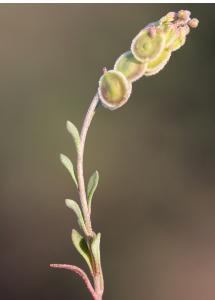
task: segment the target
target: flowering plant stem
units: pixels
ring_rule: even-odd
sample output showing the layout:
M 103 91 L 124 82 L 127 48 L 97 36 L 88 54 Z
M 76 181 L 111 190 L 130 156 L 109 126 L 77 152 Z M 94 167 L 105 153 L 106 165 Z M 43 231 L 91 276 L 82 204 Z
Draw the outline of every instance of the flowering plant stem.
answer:
M 86 192 L 84 177 L 83 166 L 84 151 L 85 143 L 88 131 L 89 128 L 97 107 L 99 100 L 98 94 L 96 94 L 93 99 L 91 103 L 84 119 L 81 131 L 80 138 L 80 146 L 77 153 L 77 170 L 78 186 L 79 196 L 83 212 L 85 222 L 88 235 L 87 237 L 90 241 L 94 236 L 94 233 L 92 228 L 91 215 L 91 210 L 89 206 L 88 207 Z M 95 294 L 94 297 L 95 300 L 100 300 L 102 299 L 103 289 L 102 287 L 103 283 L 102 274 L 97 273 L 93 274 Z M 101 270 L 101 265 L 100 268 Z
M 92 229 L 91 214 L 91 207 L 88 205 L 87 196 L 85 185 L 83 165 L 84 153 L 85 143 L 88 131 L 92 120 L 96 110 L 96 108 L 99 103 L 99 97 L 97 92 L 93 99 L 85 116 L 82 127 L 80 137 L 80 142 L 77 148 L 77 183 L 80 201 L 82 209 L 85 224 L 86 228 L 85 232 L 85 236 L 88 246 L 92 262 L 92 269 L 93 269 L 91 273 L 93 278 L 94 284 L 94 288 L 92 285 L 88 277 L 84 271 L 76 266 L 64 264 L 51 264 L 50 266 L 53 268 L 57 268 L 66 269 L 76 273 L 80 276 L 83 280 L 94 300 L 102 300 L 103 290 L 104 290 L 103 277 L 101 265 L 100 260 L 98 266 L 98 262 L 94 260 L 94 256 L 91 249 L 91 244 L 96 235 Z
M 131 44 L 130 50 L 122 54 L 117 60 L 112 70 L 103 69 L 103 74 L 99 81 L 97 92 L 90 105 L 83 122 L 80 135 L 77 128 L 71 122 L 67 121 L 67 130 L 72 136 L 75 143 L 77 155 L 77 177 L 72 163 L 68 157 L 62 154 L 60 156 L 61 161 L 70 174 L 78 190 L 81 209 L 75 200 L 66 199 L 66 205 L 75 212 L 80 227 L 84 234 L 84 238 L 79 232 L 74 229 L 72 231 L 72 240 L 74 245 L 77 250 L 85 260 L 90 270 L 94 284 L 92 285 L 86 273 L 81 269 L 73 265 L 57 264 L 52 264 L 50 267 L 66 269 L 78 274 L 83 280 L 94 300 L 102 300 L 104 289 L 103 275 L 100 256 L 100 242 L 101 234 L 93 232 L 91 217 L 91 204 L 93 196 L 98 184 L 99 178 L 98 171 L 95 171 L 90 177 L 86 190 L 85 183 L 83 165 L 85 142 L 89 128 L 97 107 L 99 103 L 109 110 L 114 110 L 119 108 L 127 102 L 131 94 L 133 82 L 144 76 L 151 76 L 156 74 L 164 68 L 171 57 L 171 53 L 181 48 L 185 43 L 191 28 L 196 28 L 199 22 L 196 18 L 190 19 L 191 11 L 183 10 L 176 12 L 170 12 L 156 22 L 151 23 L 142 29 L 133 40 Z

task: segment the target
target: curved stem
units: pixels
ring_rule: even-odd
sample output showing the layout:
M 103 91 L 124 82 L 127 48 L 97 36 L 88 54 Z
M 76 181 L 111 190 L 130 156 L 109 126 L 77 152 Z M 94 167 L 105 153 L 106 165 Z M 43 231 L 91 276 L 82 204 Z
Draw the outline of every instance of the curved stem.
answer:
M 83 214 L 87 232 L 85 233 L 88 241 L 91 243 L 92 239 L 95 234 L 93 231 L 91 221 L 91 216 L 86 193 L 84 177 L 83 164 L 84 150 L 86 138 L 91 122 L 95 113 L 96 108 L 99 102 L 99 97 L 97 93 L 93 99 L 90 105 L 83 122 L 81 131 L 80 136 L 80 144 L 77 150 L 77 174 L 78 188 L 79 196 L 82 208 Z M 77 267 L 72 265 L 58 264 L 52 264 L 51 267 L 56 268 L 60 268 L 69 270 L 75 272 L 81 276 L 90 292 L 94 300 L 102 300 L 103 290 L 104 290 L 103 285 L 103 278 L 101 266 L 99 272 L 96 267 L 92 274 L 94 282 L 94 289 L 92 286 L 89 279 L 83 270 Z M 89 248 L 90 252 L 91 250 L 90 246 Z
M 98 94 L 96 94 L 93 99 L 91 103 L 84 119 L 81 131 L 80 138 L 80 146 L 78 150 L 77 157 L 77 171 L 78 185 L 79 195 L 83 212 L 84 217 L 86 226 L 88 233 L 88 234 L 91 238 L 93 236 L 93 232 L 91 223 L 90 214 L 88 206 L 86 193 L 83 169 L 83 163 L 84 149 L 87 133 L 92 120 L 95 112 L 96 107 L 99 102 L 99 98 Z
M 84 119 L 81 131 L 80 138 L 80 146 L 78 150 L 77 157 L 77 171 L 78 185 L 79 195 L 81 203 L 86 226 L 87 230 L 88 237 L 93 237 L 94 234 L 92 228 L 90 212 L 88 204 L 85 186 L 83 167 L 84 148 L 85 146 L 86 137 L 97 106 L 99 102 L 99 99 L 98 92 L 94 97 L 91 103 Z M 103 278 L 102 271 L 101 269 L 99 275 L 96 270 L 94 274 L 93 275 L 95 292 L 96 296 L 96 300 L 100 300 L 102 299 L 103 289 Z
M 51 264 L 50 267 L 55 268 L 57 268 L 69 270 L 76 273 L 77 274 L 82 278 L 84 282 L 92 296 L 94 300 L 98 300 L 98 297 L 94 290 L 88 277 L 84 271 L 78 267 L 73 265 L 61 264 Z

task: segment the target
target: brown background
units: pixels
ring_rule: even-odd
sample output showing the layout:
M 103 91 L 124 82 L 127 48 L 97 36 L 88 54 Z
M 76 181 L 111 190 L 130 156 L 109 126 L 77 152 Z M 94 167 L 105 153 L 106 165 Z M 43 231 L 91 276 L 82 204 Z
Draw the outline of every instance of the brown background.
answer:
M 75 160 L 74 144 L 64 128 L 67 118 L 80 127 L 83 116 L 94 93 L 103 67 L 111 68 L 119 55 L 128 49 L 132 39 L 143 26 L 170 11 L 186 8 L 191 10 L 194 16 L 200 18 L 200 27 L 191 33 L 185 46 L 173 55 L 165 70 L 150 78 L 143 78 L 133 85 L 132 95 L 126 106 L 114 112 L 99 108 L 88 137 L 85 161 L 86 178 L 97 168 L 100 173 L 100 183 L 93 202 L 93 222 L 95 230 L 102 232 L 102 259 L 106 284 L 104 299 L 187 300 L 215 300 L 215 185 L 215 108 L 214 97 L 215 5 L 175 5 L 171 4 L 113 5 L 72 5 L 0 5 L 0 103 L 1 123 L 0 130 L 1 144 L 0 177 L 1 181 L 0 198 L 0 231 L 1 241 L 0 254 L 1 276 L 0 281 L 1 299 L 8 300 L 17 299 L 28 300 L 91 299 L 80 279 L 69 271 L 51 270 L 47 266 L 53 262 L 71 263 L 86 267 L 74 249 L 70 240 L 71 228 L 77 228 L 75 217 L 64 205 L 64 197 L 77 198 L 77 194 L 69 176 L 59 162 L 59 153 L 63 152 Z

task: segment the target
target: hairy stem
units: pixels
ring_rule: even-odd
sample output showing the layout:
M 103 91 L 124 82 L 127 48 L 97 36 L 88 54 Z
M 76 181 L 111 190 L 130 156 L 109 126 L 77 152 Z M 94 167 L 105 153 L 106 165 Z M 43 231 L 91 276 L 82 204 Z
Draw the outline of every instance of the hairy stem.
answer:
M 99 102 L 99 98 L 98 94 L 96 94 L 93 99 L 91 103 L 84 119 L 81 131 L 80 138 L 80 144 L 77 155 L 77 172 L 78 186 L 79 196 L 81 204 L 87 231 L 88 238 L 92 238 L 94 235 L 91 222 L 90 210 L 88 204 L 85 185 L 83 166 L 84 151 L 85 143 L 88 131 L 89 128 L 92 120 L 95 113 L 96 108 Z M 93 275 L 95 292 L 96 298 L 94 297 L 95 300 L 102 300 L 103 288 L 103 281 L 102 272 L 101 270 L 101 274 L 98 274 L 96 270 Z
M 101 264 L 99 266 L 99 271 L 91 248 L 91 244 L 95 235 L 92 228 L 91 219 L 91 214 L 89 209 L 87 196 L 85 186 L 83 167 L 83 160 L 85 143 L 87 134 L 97 106 L 99 102 L 99 97 L 97 93 L 93 99 L 91 103 L 84 119 L 80 135 L 80 143 L 78 148 L 77 146 L 77 171 L 78 191 L 85 223 L 86 229 L 85 235 L 86 237 L 86 242 L 87 242 L 92 260 L 92 275 L 94 283 L 94 288 L 92 285 L 88 277 L 84 271 L 76 266 L 64 264 L 51 264 L 50 267 L 55 268 L 66 269 L 74 272 L 78 274 L 83 280 L 91 294 L 94 300 L 102 300 L 103 290 L 104 290 L 103 279 Z
M 81 131 L 80 138 L 80 146 L 78 150 L 77 157 L 77 169 L 78 187 L 80 200 L 82 208 L 86 226 L 88 233 L 89 237 L 93 237 L 93 232 L 91 222 L 89 209 L 87 199 L 85 185 L 83 169 L 83 163 L 84 149 L 87 133 L 92 120 L 95 112 L 96 107 L 99 101 L 99 99 L 98 94 L 96 94 L 93 99 L 91 103 L 84 119 Z

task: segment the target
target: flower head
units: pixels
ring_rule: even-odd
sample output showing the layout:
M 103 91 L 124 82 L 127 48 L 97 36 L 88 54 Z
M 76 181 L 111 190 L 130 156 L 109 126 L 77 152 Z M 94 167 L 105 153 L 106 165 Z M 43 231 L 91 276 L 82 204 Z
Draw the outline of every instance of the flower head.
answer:
M 134 38 L 131 44 L 131 50 L 126 52 L 119 57 L 116 62 L 113 70 L 105 72 L 103 76 L 100 78 L 98 91 L 102 104 L 107 108 L 113 110 L 120 107 L 126 103 L 131 93 L 132 83 L 143 76 L 149 76 L 154 75 L 161 71 L 168 62 L 171 56 L 171 53 L 181 48 L 186 43 L 187 36 L 190 32 L 190 28 L 196 28 L 200 22 L 195 18 L 191 19 L 191 12 L 187 10 L 180 10 L 177 12 L 170 12 L 157 21 L 149 24 L 142 29 Z

